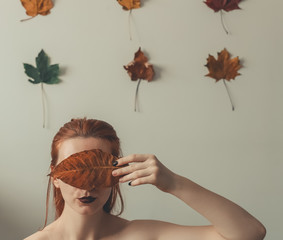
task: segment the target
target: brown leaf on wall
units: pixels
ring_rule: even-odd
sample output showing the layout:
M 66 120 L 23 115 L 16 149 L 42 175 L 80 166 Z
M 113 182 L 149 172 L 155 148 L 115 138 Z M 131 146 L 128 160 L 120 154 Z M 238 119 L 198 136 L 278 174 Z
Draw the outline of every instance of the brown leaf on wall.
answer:
M 204 3 L 209 7 L 215 11 L 216 12 L 217 12 L 223 9 L 224 10 L 228 12 L 236 9 L 240 9 L 241 8 L 237 5 L 242 1 L 240 0 L 206 0 Z
M 117 0 L 118 3 L 122 6 L 123 6 L 124 11 L 125 10 L 129 10 L 137 8 L 140 8 L 140 0 Z
M 38 14 L 43 15 L 48 15 L 53 7 L 53 3 L 52 0 L 21 0 L 21 2 L 23 6 L 26 10 L 26 14 L 29 16 L 34 17 L 38 15 Z
M 227 35 L 229 33 L 224 23 L 223 18 L 223 11 L 224 11 L 228 12 L 236 9 L 240 9 L 241 8 L 237 5 L 242 1 L 240 0 L 206 0 L 204 3 L 210 8 L 214 10 L 214 12 L 220 12 L 221 19 L 221 23 L 223 28 Z
M 137 98 L 139 86 L 142 79 L 148 81 L 148 82 L 152 81 L 155 73 L 152 65 L 148 63 L 148 59 L 147 58 L 141 50 L 141 48 L 140 47 L 136 53 L 135 52 L 134 60 L 124 67 L 133 82 L 134 81 L 139 80 L 137 85 L 135 97 L 135 106 L 134 110 L 137 111 Z
M 119 168 L 112 165 L 112 163 L 118 158 L 108 153 L 106 153 L 99 149 L 95 149 L 91 150 L 87 150 L 73 154 L 64 160 L 60 163 L 53 169 L 49 175 L 55 179 L 57 178 L 68 184 L 77 188 L 84 189 L 90 191 L 97 187 L 111 187 L 119 182 L 119 177 L 112 176 L 112 170 Z
M 148 81 L 152 81 L 154 74 L 154 70 L 152 65 L 148 63 L 148 59 L 147 58 L 141 50 L 141 48 L 139 48 L 139 50 L 135 53 L 134 60 L 124 67 L 127 71 L 132 81 L 135 81 L 139 79 L 143 79 Z
M 232 106 L 232 108 L 233 112 L 235 108 L 227 86 L 225 80 L 230 81 L 231 79 L 235 79 L 238 75 L 242 75 L 237 71 L 242 67 L 240 64 L 239 57 L 236 57 L 231 59 L 230 56 L 229 52 L 224 48 L 219 54 L 218 52 L 218 58 L 216 59 L 211 54 L 207 59 L 207 63 L 205 66 L 208 68 L 209 72 L 206 76 L 210 77 L 215 79 L 216 81 L 217 82 L 222 79 L 226 89 Z
M 239 57 L 236 57 L 231 59 L 230 56 L 229 52 L 224 48 L 219 54 L 218 52 L 218 58 L 216 59 L 211 54 L 207 59 L 207 63 L 205 66 L 208 68 L 209 72 L 206 76 L 213 78 L 217 81 L 216 82 L 222 79 L 229 81 L 239 75 L 238 71 L 241 67 L 239 59 Z

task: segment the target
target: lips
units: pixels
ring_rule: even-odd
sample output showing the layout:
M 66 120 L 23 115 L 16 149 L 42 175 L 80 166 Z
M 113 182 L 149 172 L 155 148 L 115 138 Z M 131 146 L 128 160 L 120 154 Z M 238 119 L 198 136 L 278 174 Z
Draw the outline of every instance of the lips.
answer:
M 95 201 L 97 199 L 91 196 L 87 196 L 89 197 L 85 197 L 79 198 L 79 201 L 85 204 L 89 204 Z

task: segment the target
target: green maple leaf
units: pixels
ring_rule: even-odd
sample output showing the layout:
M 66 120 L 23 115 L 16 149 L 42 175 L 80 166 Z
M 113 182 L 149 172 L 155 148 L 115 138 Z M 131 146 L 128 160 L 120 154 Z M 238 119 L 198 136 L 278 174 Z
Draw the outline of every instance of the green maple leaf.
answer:
M 24 67 L 26 75 L 32 79 L 28 79 L 28 81 L 34 84 L 42 83 L 51 84 L 56 84 L 60 82 L 60 79 L 58 78 L 59 74 L 59 65 L 57 64 L 49 65 L 49 59 L 44 50 L 41 50 L 37 57 L 36 58 L 36 67 L 30 64 L 24 63 Z
M 36 84 L 41 83 L 42 100 L 43 112 L 43 128 L 45 128 L 45 105 L 44 96 L 43 83 L 50 84 L 56 84 L 60 82 L 60 79 L 58 78 L 59 74 L 59 65 L 57 64 L 50 65 L 49 63 L 49 59 L 44 50 L 43 51 L 42 49 L 36 58 L 36 67 L 30 64 L 24 63 L 24 67 L 26 75 L 31 79 L 27 80 L 33 84 Z

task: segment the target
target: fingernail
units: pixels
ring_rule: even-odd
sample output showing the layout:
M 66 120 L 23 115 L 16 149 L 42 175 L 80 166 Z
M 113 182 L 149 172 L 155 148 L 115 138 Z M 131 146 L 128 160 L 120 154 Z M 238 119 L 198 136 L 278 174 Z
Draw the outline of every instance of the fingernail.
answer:
M 128 185 L 131 186 L 131 183 L 133 182 L 129 182 Z
M 118 161 L 115 161 L 112 163 L 113 165 L 114 166 L 118 165 Z

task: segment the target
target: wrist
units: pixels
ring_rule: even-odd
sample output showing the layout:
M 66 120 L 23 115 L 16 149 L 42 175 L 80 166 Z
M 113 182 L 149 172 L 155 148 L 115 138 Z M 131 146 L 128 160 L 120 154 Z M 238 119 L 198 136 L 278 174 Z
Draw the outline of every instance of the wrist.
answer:
M 187 178 L 180 175 L 174 174 L 172 183 L 171 187 L 172 186 L 168 192 L 175 196 L 175 197 L 179 198 L 183 200 L 185 199 L 189 199 L 191 200 L 195 198 L 196 196 L 200 196 L 201 192 L 203 192 L 203 188 L 197 184 Z
M 167 192 L 174 195 L 177 195 L 178 192 L 181 191 L 182 187 L 182 183 L 183 177 L 177 174 L 173 173 L 172 172 L 172 176 L 169 187 L 168 186 Z

